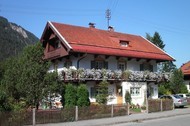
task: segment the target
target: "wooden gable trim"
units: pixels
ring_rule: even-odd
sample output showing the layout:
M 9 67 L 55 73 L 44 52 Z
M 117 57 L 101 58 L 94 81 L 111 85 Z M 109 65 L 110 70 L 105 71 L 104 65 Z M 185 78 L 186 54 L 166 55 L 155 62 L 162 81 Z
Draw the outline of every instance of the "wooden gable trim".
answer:
M 50 27 L 51 29 L 52 27 L 52 29 L 57 36 L 63 43 L 68 49 L 68 50 L 72 49 L 72 48 L 66 40 L 59 32 L 49 20 L 48 23 Z

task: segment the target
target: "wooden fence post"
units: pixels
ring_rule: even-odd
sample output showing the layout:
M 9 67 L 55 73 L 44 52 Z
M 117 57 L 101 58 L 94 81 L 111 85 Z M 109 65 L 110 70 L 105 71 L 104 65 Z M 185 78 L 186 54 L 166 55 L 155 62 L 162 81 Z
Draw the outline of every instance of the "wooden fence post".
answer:
M 111 108 L 111 117 L 113 117 L 114 111 L 114 105 L 112 103 Z
M 130 113 L 130 109 L 129 102 L 127 102 L 126 106 L 127 104 L 127 115 L 131 114 Z
M 146 113 L 149 113 L 149 109 L 148 98 L 146 96 Z
M 35 119 L 36 115 L 36 110 L 37 109 L 33 108 L 33 112 L 32 116 L 33 114 L 32 120 L 33 118 L 33 126 L 36 126 L 36 117 Z
M 161 109 L 160 107 L 162 113 L 163 110 L 163 103 L 162 102 L 163 102 L 161 98 L 161 103 L 160 105 Z
M 175 108 L 174 99 L 173 102 L 173 111 Z
M 75 121 L 78 121 L 78 106 L 76 106 L 75 109 Z

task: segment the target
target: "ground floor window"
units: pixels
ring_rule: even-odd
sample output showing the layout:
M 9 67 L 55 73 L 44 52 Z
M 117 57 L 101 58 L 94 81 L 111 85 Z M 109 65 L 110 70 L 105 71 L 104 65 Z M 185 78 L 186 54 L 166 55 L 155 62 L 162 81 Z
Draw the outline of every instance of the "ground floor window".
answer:
M 140 87 L 131 87 L 130 90 L 131 96 L 139 96 L 140 94 Z

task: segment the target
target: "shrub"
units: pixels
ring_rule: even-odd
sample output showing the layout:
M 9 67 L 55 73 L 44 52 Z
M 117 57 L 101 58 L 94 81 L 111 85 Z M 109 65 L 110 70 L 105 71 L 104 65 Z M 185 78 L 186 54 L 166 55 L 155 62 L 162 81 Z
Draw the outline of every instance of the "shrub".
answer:
M 69 85 L 66 85 L 64 98 L 65 100 L 65 107 L 72 107 L 76 106 L 76 100 L 77 102 L 76 97 L 77 99 L 76 94 L 76 87 L 71 84 L 67 84 Z
M 82 84 L 77 88 L 77 105 L 80 106 L 89 106 L 90 104 L 89 97 L 89 93 L 87 89 L 86 85 Z
M 127 104 L 127 101 L 130 105 L 131 103 L 131 98 L 132 100 L 131 95 L 128 90 L 127 92 L 126 90 L 125 97 L 125 101 Z
M 106 104 L 108 99 L 107 96 L 108 98 L 108 85 L 109 83 L 107 81 L 103 80 L 99 85 L 98 91 L 98 95 L 96 97 L 97 102 L 100 104 Z

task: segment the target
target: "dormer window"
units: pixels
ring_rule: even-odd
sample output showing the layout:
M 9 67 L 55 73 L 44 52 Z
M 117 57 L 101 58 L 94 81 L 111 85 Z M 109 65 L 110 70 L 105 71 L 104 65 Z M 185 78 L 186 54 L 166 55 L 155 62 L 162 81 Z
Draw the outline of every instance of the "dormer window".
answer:
M 120 40 L 120 46 L 123 47 L 128 47 L 129 43 L 129 41 Z

